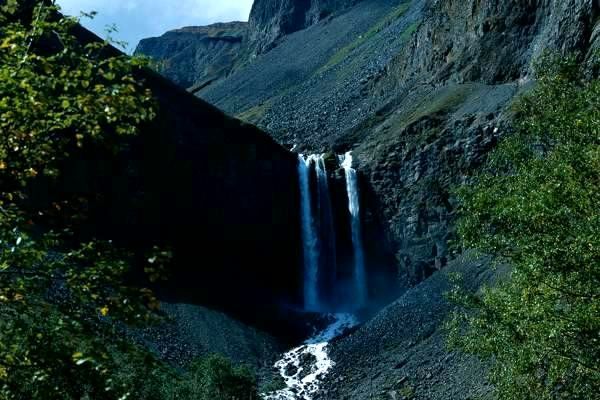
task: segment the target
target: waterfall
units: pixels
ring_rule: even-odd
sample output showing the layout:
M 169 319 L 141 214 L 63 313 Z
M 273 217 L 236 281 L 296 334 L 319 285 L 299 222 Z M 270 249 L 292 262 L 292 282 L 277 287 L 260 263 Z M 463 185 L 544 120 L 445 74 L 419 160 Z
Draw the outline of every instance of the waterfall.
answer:
M 339 247 L 336 241 L 336 227 L 329 185 L 329 178 L 324 155 L 298 156 L 298 169 L 301 199 L 301 229 L 303 245 L 304 271 L 304 307 L 306 311 L 319 312 L 330 320 L 327 327 L 310 338 L 301 345 L 287 352 L 274 364 L 285 384 L 285 388 L 265 393 L 262 398 L 269 400 L 311 400 L 320 392 L 323 381 L 335 364 L 329 355 L 329 342 L 358 324 L 357 318 L 352 314 L 342 313 L 324 314 L 332 309 L 341 308 L 354 310 L 364 307 L 367 301 L 367 291 L 365 261 L 362 239 L 357 173 L 352 167 L 352 154 L 348 153 L 343 156 L 339 156 L 340 166 L 345 172 L 350 224 L 340 224 L 346 221 L 346 215 L 341 219 L 339 228 L 343 229 Z M 341 250 L 339 259 L 344 261 L 340 265 L 339 278 L 337 272 L 337 250 Z M 345 294 L 349 284 L 353 287 L 351 302 Z M 351 250 L 354 263 L 344 262 Z M 351 233 L 352 250 L 350 249 L 348 233 Z M 310 187 L 315 189 L 314 195 Z
M 337 264 L 335 224 L 334 223 L 328 178 L 324 155 L 314 157 L 316 170 L 318 190 L 317 194 L 318 206 L 318 225 L 320 241 L 319 252 L 320 250 L 320 268 L 319 273 L 320 291 L 321 295 L 320 297 L 321 303 L 326 302 L 331 302 L 332 288 L 335 288 Z
M 319 256 L 317 231 L 313 217 L 311 193 L 310 188 L 310 166 L 314 158 L 299 155 L 298 168 L 301 197 L 301 218 L 304 264 L 304 305 L 306 310 L 319 310 L 318 282 Z
M 350 225 L 342 226 L 335 223 L 329 185 L 329 178 L 324 155 L 298 156 L 298 169 L 301 198 L 301 217 L 304 269 L 304 307 L 306 311 L 321 312 L 350 307 L 354 309 L 364 307 L 368 296 L 364 250 L 362 240 L 357 173 L 352 167 L 352 155 L 348 153 L 339 157 L 340 166 L 345 172 Z M 344 230 L 344 238 L 348 238 L 348 242 L 343 241 L 338 249 L 336 237 L 336 227 Z M 347 260 L 346 255 L 352 254 L 352 262 L 343 262 L 338 276 L 338 251 L 342 251 L 340 260 Z M 350 291 L 351 297 L 346 295 L 348 287 L 352 287 Z
M 354 256 L 354 280 L 356 301 L 356 305 L 360 306 L 364 306 L 367 300 L 368 295 L 367 291 L 364 251 L 362 240 L 362 232 L 360 216 L 360 205 L 358 187 L 358 182 L 356 170 L 352 168 L 353 159 L 350 151 L 343 156 L 340 156 L 341 166 L 345 171 L 346 182 L 349 205 L 349 209 L 351 216 L 352 241 Z

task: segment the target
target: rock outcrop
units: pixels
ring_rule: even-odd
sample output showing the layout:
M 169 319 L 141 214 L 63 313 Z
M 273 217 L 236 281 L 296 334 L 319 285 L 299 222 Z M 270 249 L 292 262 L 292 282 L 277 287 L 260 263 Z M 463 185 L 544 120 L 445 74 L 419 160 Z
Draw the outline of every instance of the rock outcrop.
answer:
M 256 0 L 253 5 L 248 22 L 239 22 L 219 23 L 207 26 L 187 27 L 170 31 L 159 37 L 142 39 L 135 50 L 136 54 L 148 56 L 154 60 L 160 73 L 187 89 L 195 93 L 224 78 L 273 48 L 289 34 L 302 30 L 343 11 L 360 0 Z
M 189 88 L 193 92 L 229 75 L 240 58 L 242 51 L 242 44 L 247 34 L 247 22 L 232 22 L 230 23 L 220 23 L 202 27 L 187 27 L 167 32 L 160 37 L 144 39 L 138 44 L 135 53 L 148 56 L 155 61 L 157 70 L 184 88 Z
M 342 10 L 361 0 L 255 0 L 249 18 L 249 45 L 253 50 L 255 55 L 264 53 L 274 47 L 281 38 L 292 33 L 306 28 L 320 21 L 334 13 Z
M 534 78 L 534 63 L 542 53 L 548 51 L 565 54 L 575 52 L 585 54 L 591 46 L 591 36 L 600 5 L 592 0 L 555 1 L 534 2 L 472 1 L 430 2 L 422 22 L 400 53 L 392 58 L 385 71 L 367 89 L 390 99 L 375 118 L 367 118 L 368 123 L 350 130 L 355 135 L 365 135 L 359 146 L 365 173 L 369 174 L 372 187 L 383 204 L 381 218 L 388 222 L 390 238 L 395 245 L 399 264 L 413 280 L 419 280 L 445 264 L 448 257 L 447 244 L 453 233 L 453 200 L 450 193 L 453 186 L 460 183 L 481 163 L 500 137 L 510 133 L 510 105 Z

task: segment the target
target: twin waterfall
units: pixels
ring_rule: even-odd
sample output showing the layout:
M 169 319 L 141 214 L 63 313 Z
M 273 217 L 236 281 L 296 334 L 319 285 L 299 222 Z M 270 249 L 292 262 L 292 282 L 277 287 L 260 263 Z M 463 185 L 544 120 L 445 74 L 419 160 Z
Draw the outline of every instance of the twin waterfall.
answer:
M 335 217 L 341 215 L 338 210 L 334 210 L 329 185 L 329 178 L 324 155 L 299 156 L 298 168 L 301 197 L 301 216 L 304 268 L 304 306 L 307 311 L 322 312 L 342 308 L 359 309 L 365 306 L 368 296 L 365 265 L 365 260 L 362 237 L 357 173 L 352 167 L 352 159 L 351 152 L 338 157 L 339 167 L 345 171 L 347 202 L 348 229 L 351 234 L 352 255 L 344 265 L 339 264 L 338 255 L 343 250 L 337 247 L 336 228 L 341 226 Z
M 339 196 L 341 179 L 332 180 L 330 184 L 325 155 L 299 156 L 298 169 L 301 198 L 301 221 L 304 267 L 304 307 L 306 311 L 321 313 L 328 319 L 328 326 L 308 339 L 301 345 L 285 353 L 275 365 L 285 383 L 286 388 L 263 394 L 264 400 L 311 400 L 320 390 L 321 384 L 335 363 L 328 355 L 328 345 L 331 340 L 358 324 L 358 319 L 351 313 L 365 307 L 368 299 L 364 251 L 362 237 L 357 173 L 352 167 L 352 155 L 348 153 L 337 158 L 337 168 L 344 171 L 346 196 Z M 342 207 L 333 208 L 340 203 L 347 203 Z

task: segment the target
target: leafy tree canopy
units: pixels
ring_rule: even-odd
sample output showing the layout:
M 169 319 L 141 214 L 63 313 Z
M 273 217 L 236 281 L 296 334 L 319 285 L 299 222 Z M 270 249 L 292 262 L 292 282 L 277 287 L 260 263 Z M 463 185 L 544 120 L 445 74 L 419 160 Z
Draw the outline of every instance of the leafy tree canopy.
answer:
M 511 265 L 511 277 L 498 287 L 485 289 L 480 296 L 467 296 L 456 290 L 452 296 L 466 307 L 455 315 L 451 325 L 451 343 L 493 361 L 492 377 L 500 399 L 542 400 L 547 399 L 587 400 L 597 398 L 600 391 L 600 79 L 585 79 L 582 67 L 575 57 L 561 58 L 546 56 L 539 65 L 537 86 L 516 104 L 516 132 L 501 143 L 481 173 L 468 185 L 457 191 L 462 205 L 458 231 L 464 247 L 477 249 Z
M 0 3 L 0 399 L 124 398 L 131 390 L 127 383 L 115 379 L 113 372 L 117 366 L 114 353 L 129 354 L 129 359 L 146 359 L 145 355 L 113 337 L 118 335 L 114 321 L 133 322 L 147 321 L 157 301 L 149 290 L 126 286 L 124 277 L 130 268 L 130 254 L 107 243 L 95 241 L 68 248 L 63 232 L 52 232 L 35 222 L 48 210 L 33 210 L 24 207 L 28 185 L 42 175 L 50 179 L 59 175 L 58 164 L 83 146 L 93 144 L 118 150 L 116 137 L 136 135 L 139 125 L 154 118 L 155 108 L 151 94 L 133 74 L 141 65 L 137 59 L 124 56 L 107 56 L 107 42 L 81 44 L 72 33 L 78 19 L 61 16 L 52 2 L 19 2 L 12 0 Z M 168 254 L 157 251 L 151 260 L 164 259 Z
M 155 117 L 156 104 L 137 71 L 147 63 L 141 59 L 120 55 L 105 42 L 84 43 L 74 36 L 79 19 L 62 16 L 52 1 L 0 1 L 0 400 L 72 399 L 207 400 L 253 400 L 258 398 L 255 376 L 247 368 L 234 366 L 227 360 L 214 355 L 198 361 L 183 373 L 160 362 L 148 351 L 134 344 L 128 336 L 135 332 L 131 327 L 144 326 L 155 319 L 158 302 L 150 290 L 125 284 L 135 258 L 128 250 L 100 240 L 80 244 L 69 228 L 85 209 L 67 199 L 58 199 L 51 210 L 34 209 L 27 196 L 31 183 L 42 177 L 50 181 L 59 176 L 62 161 L 90 146 L 118 153 L 127 142 L 121 139 L 138 134 L 141 126 Z M 171 253 L 154 247 L 147 253 L 144 268 L 150 282 L 160 278 L 171 257 Z M 51 230 L 44 217 L 49 213 L 59 214 L 61 225 Z

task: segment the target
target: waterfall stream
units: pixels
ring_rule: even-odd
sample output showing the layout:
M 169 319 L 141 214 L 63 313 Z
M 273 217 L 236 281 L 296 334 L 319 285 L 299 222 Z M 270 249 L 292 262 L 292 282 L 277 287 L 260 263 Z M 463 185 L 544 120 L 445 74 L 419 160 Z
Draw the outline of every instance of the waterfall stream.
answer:
M 318 238 L 313 216 L 310 185 L 310 167 L 314 157 L 306 157 L 299 155 L 298 165 L 301 199 L 301 220 L 304 262 L 304 305 L 306 310 L 315 311 L 319 309 L 318 286 L 318 269 L 319 265 Z
M 333 314 L 328 316 L 332 321 L 328 327 L 307 340 L 302 345 L 287 352 L 275 365 L 286 384 L 286 388 L 263 395 L 265 400 L 311 400 L 320 388 L 320 384 L 334 365 L 327 352 L 327 348 L 330 341 L 358 324 L 357 318 L 350 314 Z
M 364 308 L 368 299 L 366 269 L 361 227 L 359 186 L 356 170 L 352 168 L 353 159 L 350 152 L 338 157 L 339 163 L 338 167 L 344 170 L 348 203 L 342 206 L 348 217 L 342 216 L 336 225 L 334 207 L 330 190 L 326 159 L 324 155 L 298 156 L 298 169 L 301 200 L 301 226 L 304 267 L 304 310 L 313 313 L 320 313 L 330 321 L 329 326 L 307 340 L 301 345 L 285 353 L 275 366 L 285 383 L 286 388 L 262 395 L 265 400 L 311 400 L 320 389 L 321 384 L 334 364 L 328 354 L 328 346 L 330 341 L 359 323 L 353 314 L 342 313 L 326 314 L 332 310 L 349 309 L 354 311 Z M 343 250 L 338 247 L 336 229 L 343 229 L 346 239 Z M 342 251 L 343 264 L 338 265 L 338 251 Z
M 349 225 L 336 225 L 330 191 L 329 178 L 325 155 L 298 155 L 298 168 L 301 198 L 301 216 L 304 268 L 304 310 L 315 312 L 338 312 L 341 304 L 347 309 L 360 309 L 366 305 L 368 298 L 366 268 L 361 226 L 359 187 L 356 169 L 352 168 L 353 159 L 351 153 L 338 156 L 339 168 L 344 170 L 348 203 L 342 206 L 347 209 Z M 347 246 L 341 249 L 337 247 L 336 229 L 341 229 L 347 232 L 345 237 L 351 238 L 352 250 Z M 338 266 L 338 251 L 343 255 L 344 263 Z
M 330 289 L 335 287 L 337 271 L 337 255 L 335 225 L 333 217 L 333 210 L 330 193 L 328 179 L 329 181 L 324 155 L 315 157 L 315 164 L 317 179 L 317 185 L 318 189 L 317 194 L 318 213 L 317 217 L 320 242 L 319 249 L 319 269 L 320 273 L 319 276 L 320 299 L 321 303 L 331 303 L 332 299 L 332 294 Z
M 341 165 L 345 172 L 348 197 L 349 203 L 348 205 L 351 216 L 351 220 L 352 238 L 354 254 L 354 277 L 356 301 L 358 306 L 364 306 L 367 300 L 368 295 L 363 241 L 362 240 L 362 232 L 360 210 L 360 199 L 358 189 L 358 182 L 356 170 L 352 168 L 353 159 L 350 151 L 343 156 L 340 156 Z

